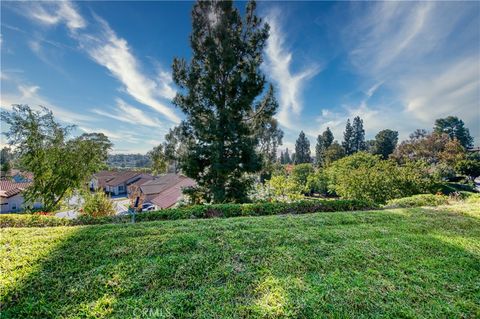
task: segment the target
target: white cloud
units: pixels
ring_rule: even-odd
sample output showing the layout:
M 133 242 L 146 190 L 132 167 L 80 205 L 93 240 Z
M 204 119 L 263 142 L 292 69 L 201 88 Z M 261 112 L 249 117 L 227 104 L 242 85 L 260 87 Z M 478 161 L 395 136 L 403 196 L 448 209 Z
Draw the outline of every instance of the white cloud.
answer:
M 77 11 L 73 3 L 69 1 L 55 1 L 57 2 L 39 3 L 29 3 L 29 9 L 24 11 L 29 17 L 44 25 L 56 25 L 60 23 L 65 23 L 71 32 L 86 27 L 87 23 Z
M 280 29 L 277 14 L 271 12 L 266 19 L 270 27 L 270 35 L 265 49 L 266 57 L 265 66 L 266 72 L 277 85 L 279 89 L 280 99 L 279 103 L 280 107 L 278 115 L 278 119 L 281 124 L 288 128 L 293 128 L 292 117 L 299 116 L 302 109 L 301 96 L 302 90 L 306 82 L 318 73 L 321 68 L 317 65 L 309 65 L 305 67 L 303 71 L 296 73 L 291 72 L 292 53 L 285 46 L 285 36 Z
M 0 97 L 0 104 L 2 108 L 10 109 L 12 104 L 27 104 L 34 109 L 39 109 L 39 106 L 43 106 L 49 109 L 53 112 L 54 116 L 64 122 L 71 124 L 75 124 L 94 121 L 96 118 L 86 115 L 70 111 L 62 107 L 56 105 L 44 97 L 39 92 L 41 87 L 34 85 L 30 85 L 23 83 L 17 83 L 16 88 L 16 92 L 12 92 L 8 93 L 3 91 Z
M 176 123 L 180 122 L 180 118 L 168 103 L 176 94 L 170 73 L 160 70 L 156 78 L 148 76 L 142 71 L 141 64 L 134 55 L 126 40 L 118 36 L 103 19 L 95 16 L 96 24 L 90 25 L 90 29 L 98 29 L 94 31 L 85 31 L 87 23 L 70 1 L 61 1 L 53 3 L 36 3 L 30 7 L 27 16 L 44 25 L 54 25 L 65 22 L 70 31 L 70 36 L 78 42 L 80 46 L 89 56 L 93 60 L 100 65 L 108 69 L 111 74 L 124 85 L 124 90 L 137 101 L 152 108 L 163 115 L 172 122 Z M 32 42 L 31 47 L 34 52 L 40 52 L 39 44 Z
M 141 110 L 135 107 L 128 104 L 120 99 L 116 99 L 117 106 L 117 110 L 106 111 L 98 109 L 91 110 L 95 113 L 107 117 L 128 123 L 137 125 L 141 125 L 153 127 L 157 127 L 163 125 L 161 121 L 153 117 L 151 117 Z
M 175 113 L 172 108 L 159 100 L 159 98 L 170 99 L 175 96 L 175 92 L 171 85 L 171 76 L 165 72 L 159 74 L 158 81 L 150 78 L 141 72 L 140 64 L 134 56 L 126 40 L 118 37 L 115 33 L 104 20 L 97 18 L 102 30 L 99 33 L 86 36 L 83 34 L 76 37 L 82 47 L 94 61 L 108 69 L 112 75 L 120 81 L 125 87 L 126 92 L 139 102 L 150 107 L 166 116 L 172 122 L 177 123 L 181 120 Z
M 391 93 L 390 100 L 402 103 L 393 109 L 379 105 L 367 109 L 380 112 L 364 123 L 377 122 L 392 123 L 391 128 L 399 130 L 402 137 L 413 127 L 432 128 L 435 119 L 451 115 L 458 116 L 464 120 L 476 139 L 476 143 L 480 143 L 480 47 L 474 44 L 480 41 L 480 21 L 478 13 L 478 4 L 470 3 L 434 2 L 403 3 L 399 2 L 372 2 L 367 5 L 351 4 L 355 8 L 352 20 L 342 31 L 344 42 L 349 52 L 350 60 L 356 71 L 369 82 L 379 83 Z M 365 93 L 368 98 L 372 96 L 379 86 L 375 85 Z

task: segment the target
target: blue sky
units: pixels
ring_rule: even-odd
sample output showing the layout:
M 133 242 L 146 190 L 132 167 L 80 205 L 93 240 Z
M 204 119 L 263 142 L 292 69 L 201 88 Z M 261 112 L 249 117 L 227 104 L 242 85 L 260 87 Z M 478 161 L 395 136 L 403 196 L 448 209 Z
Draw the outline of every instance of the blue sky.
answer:
M 475 144 L 480 145 L 480 2 L 258 2 L 258 12 L 271 26 L 271 34 L 265 50 L 264 72 L 275 87 L 280 106 L 277 117 L 285 134 L 284 147 L 292 148 L 300 130 L 304 130 L 314 147 L 314 138 L 328 126 L 333 130 L 336 139 L 341 140 L 347 118 L 359 115 L 364 119 L 367 138 L 373 138 L 378 131 L 387 128 L 398 130 L 402 139 L 417 128 L 431 129 L 436 118 L 455 115 L 463 119 L 476 139 Z M 189 43 L 191 2 L 15 2 L 1 1 L 1 107 L 8 110 L 13 103 L 48 106 L 62 122 L 77 125 L 76 133 L 97 131 L 107 134 L 115 144 L 114 152 L 146 152 L 163 140 L 164 134 L 184 117 L 170 102 L 177 89 L 171 79 L 171 65 L 173 57 L 190 57 Z M 237 6 L 243 10 L 245 3 L 239 2 Z

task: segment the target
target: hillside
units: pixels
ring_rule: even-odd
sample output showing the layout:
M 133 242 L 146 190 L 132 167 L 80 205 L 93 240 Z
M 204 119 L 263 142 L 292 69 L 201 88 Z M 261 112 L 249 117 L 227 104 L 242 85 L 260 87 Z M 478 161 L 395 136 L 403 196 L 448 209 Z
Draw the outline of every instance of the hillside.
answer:
M 419 208 L 347 213 L 320 213 L 316 214 L 142 223 L 138 224 L 71 227 L 31 228 L 1 228 L 1 280 L 2 318 L 104 318 L 274 318 L 278 317 L 305 318 L 328 317 L 409 317 L 472 318 L 480 315 L 480 202 L 433 208 Z

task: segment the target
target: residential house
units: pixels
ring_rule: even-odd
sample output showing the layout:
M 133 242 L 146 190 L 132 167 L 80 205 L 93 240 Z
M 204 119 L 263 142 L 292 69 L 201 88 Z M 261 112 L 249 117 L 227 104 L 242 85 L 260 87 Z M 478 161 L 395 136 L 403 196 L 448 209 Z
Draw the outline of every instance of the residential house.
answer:
M 14 181 L 2 180 L 0 182 L 0 213 L 13 213 L 22 211 L 24 208 L 24 198 L 22 193 L 27 187 L 31 185 L 31 182 L 26 182 L 18 183 Z M 33 204 L 33 208 L 41 208 L 42 204 L 40 202 L 36 202 Z
M 92 190 L 101 189 L 108 193 L 112 195 L 120 195 L 127 194 L 128 186 L 137 183 L 139 186 L 143 183 L 153 179 L 153 176 L 141 172 L 133 171 L 101 171 L 101 172 L 94 174 L 90 182 L 90 187 Z
M 129 196 L 133 203 L 135 201 L 134 196 L 138 196 L 142 197 L 143 203 L 151 203 L 158 209 L 168 208 L 173 206 L 183 197 L 182 188 L 194 186 L 197 184 L 194 180 L 179 174 L 170 173 L 168 174 L 162 175 L 152 180 L 144 182 L 143 184 L 138 186 L 132 185 L 129 190 Z

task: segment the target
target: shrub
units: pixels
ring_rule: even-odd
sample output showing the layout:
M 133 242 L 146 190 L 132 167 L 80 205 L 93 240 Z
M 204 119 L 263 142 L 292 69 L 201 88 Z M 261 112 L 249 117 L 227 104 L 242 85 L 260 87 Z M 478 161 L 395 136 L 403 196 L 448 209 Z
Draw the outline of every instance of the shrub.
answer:
M 389 200 L 386 207 L 395 207 L 404 208 L 426 206 L 435 206 L 448 204 L 449 200 L 449 197 L 444 195 L 422 194 L 397 199 Z
M 279 175 L 277 176 L 273 176 L 268 183 L 269 190 L 270 190 L 273 196 L 272 200 L 281 201 L 288 201 L 297 200 L 303 197 L 302 193 L 303 187 L 294 181 L 291 177 L 283 175 Z
M 302 164 L 298 164 L 294 166 L 291 173 L 291 177 L 296 184 L 300 185 L 306 185 L 308 176 L 314 173 L 314 169 L 312 164 L 308 163 L 304 163 Z
M 328 191 L 328 178 L 324 170 L 319 169 L 319 170 L 312 174 L 310 174 L 307 178 L 306 186 L 306 190 L 305 191 L 309 193 L 317 193 L 325 195 L 327 195 Z
M 357 199 L 371 201 L 384 204 L 387 200 L 411 195 L 429 191 L 433 183 L 429 175 L 426 167 L 421 163 L 408 163 L 402 167 L 390 160 L 381 160 L 379 156 L 361 152 L 352 155 L 334 162 L 327 170 L 329 191 L 334 192 L 340 196 L 347 199 Z
M 71 220 L 60 218 L 54 216 L 50 216 L 30 214 L 0 214 L 0 228 L 13 227 L 38 227 L 61 226 L 71 225 Z
M 85 201 L 83 207 L 83 214 L 85 214 L 93 217 L 110 216 L 115 214 L 115 210 L 112 202 L 103 191 L 100 190 L 93 193 L 88 193 L 90 192 L 85 193 L 84 198 Z
M 288 203 L 284 202 L 257 203 L 251 204 L 229 204 L 199 205 L 188 207 L 167 209 L 158 211 L 138 213 L 136 216 L 136 221 L 141 222 L 145 221 L 168 220 L 199 218 L 212 218 L 219 217 L 223 218 L 245 216 L 255 216 L 289 214 L 301 214 L 319 212 L 350 211 L 371 209 L 378 208 L 378 206 L 367 201 L 355 200 L 316 200 L 305 200 Z M 10 214 L 12 215 L 0 215 L 0 227 L 33 227 L 50 226 L 73 225 L 84 225 L 118 223 L 128 223 L 132 220 L 130 216 L 114 216 L 94 217 L 87 215 L 83 215 L 76 219 L 72 220 L 65 219 L 52 216 L 42 216 Z

